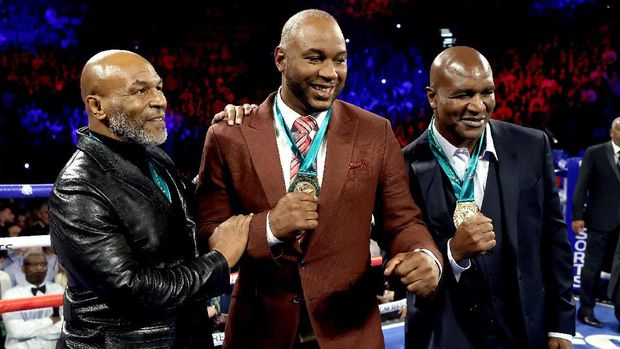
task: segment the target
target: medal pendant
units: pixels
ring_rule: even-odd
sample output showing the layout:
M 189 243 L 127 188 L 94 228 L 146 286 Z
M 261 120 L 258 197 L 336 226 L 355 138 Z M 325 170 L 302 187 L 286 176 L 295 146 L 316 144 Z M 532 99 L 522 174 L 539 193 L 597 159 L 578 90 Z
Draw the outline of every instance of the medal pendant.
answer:
M 288 191 L 291 192 L 303 192 L 308 193 L 314 195 L 318 197 L 320 193 L 320 188 L 318 183 L 318 179 L 315 175 L 311 175 L 304 173 L 299 172 L 291 184 Z
M 453 215 L 453 219 L 455 227 L 458 228 L 458 226 L 468 219 L 476 215 L 480 211 L 475 201 L 469 201 L 465 202 L 457 202 L 457 204 Z

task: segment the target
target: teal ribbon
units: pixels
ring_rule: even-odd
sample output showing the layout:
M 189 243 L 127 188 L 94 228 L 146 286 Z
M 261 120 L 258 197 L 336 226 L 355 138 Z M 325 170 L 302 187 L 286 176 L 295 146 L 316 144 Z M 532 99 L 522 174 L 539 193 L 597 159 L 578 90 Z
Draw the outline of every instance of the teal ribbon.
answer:
M 463 178 L 461 179 L 452 165 L 449 159 L 441 147 L 435 135 L 434 124 L 435 118 L 433 117 L 430 123 L 428 131 L 430 146 L 433 153 L 445 174 L 447 175 L 451 183 L 458 202 L 468 202 L 475 201 L 474 192 L 474 178 L 481 150 L 485 139 L 486 127 L 471 156 Z
M 160 176 L 152 162 L 149 161 L 148 164 L 149 170 L 152 178 L 155 183 L 165 195 L 169 202 L 171 202 L 171 196 L 169 188 L 165 180 Z
M 164 179 L 160 176 L 152 162 L 148 162 L 149 171 L 153 180 L 155 183 L 164 194 L 170 203 L 172 201 L 170 191 L 168 186 Z M 97 137 L 94 134 L 90 133 L 89 136 L 93 139 L 101 143 L 103 142 Z
M 332 108 L 328 109 L 327 114 L 320 127 L 319 130 L 312 141 L 311 146 L 305 158 L 298 149 L 293 135 L 289 128 L 287 127 L 281 112 L 278 106 L 277 97 L 274 101 L 276 116 L 280 123 L 281 127 L 285 132 L 287 136 L 286 138 L 288 142 L 290 149 L 300 162 L 300 169 L 298 173 L 307 174 L 313 176 L 317 175 L 316 169 L 313 168 L 319 149 L 327 129 L 328 124 L 332 113 Z

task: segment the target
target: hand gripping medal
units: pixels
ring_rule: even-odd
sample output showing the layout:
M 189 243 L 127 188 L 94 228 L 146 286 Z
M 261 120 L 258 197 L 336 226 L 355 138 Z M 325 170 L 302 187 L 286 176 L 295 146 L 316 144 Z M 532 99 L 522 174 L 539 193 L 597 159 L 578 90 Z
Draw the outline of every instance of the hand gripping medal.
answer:
M 474 198 L 474 178 L 482 146 L 485 140 L 486 128 L 483 132 L 479 141 L 470 157 L 469 162 L 462 179 L 458 175 L 436 138 L 434 127 L 434 116 L 428 128 L 429 141 L 432 152 L 444 172 L 448 177 L 452 185 L 457 201 L 453 216 L 453 221 L 456 228 L 465 221 L 480 212 L 480 210 Z

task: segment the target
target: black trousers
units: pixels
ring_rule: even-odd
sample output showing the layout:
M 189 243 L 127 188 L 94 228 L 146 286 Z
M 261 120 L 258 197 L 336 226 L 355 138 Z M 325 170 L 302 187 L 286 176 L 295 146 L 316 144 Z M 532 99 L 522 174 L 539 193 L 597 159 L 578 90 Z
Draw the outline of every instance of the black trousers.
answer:
M 579 312 L 584 315 L 591 315 L 596 301 L 596 297 L 600 281 L 600 275 L 606 255 L 608 255 L 611 246 L 615 247 L 618 240 L 618 230 L 610 232 L 605 232 L 593 230 L 588 230 L 588 234 L 584 265 L 581 272 L 580 301 L 580 307 Z

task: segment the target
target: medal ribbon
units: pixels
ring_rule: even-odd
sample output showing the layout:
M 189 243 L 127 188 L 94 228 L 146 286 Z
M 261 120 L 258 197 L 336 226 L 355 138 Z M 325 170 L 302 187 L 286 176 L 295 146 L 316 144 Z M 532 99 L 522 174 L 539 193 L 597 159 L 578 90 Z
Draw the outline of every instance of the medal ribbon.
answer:
M 332 113 L 332 108 L 328 109 L 327 114 L 325 118 L 320 126 L 318 131 L 313 139 L 309 150 L 304 159 L 304 157 L 299 150 L 296 145 L 294 137 L 290 129 L 286 125 L 283 117 L 277 103 L 277 97 L 274 101 L 274 104 L 277 118 L 279 121 L 282 129 L 284 129 L 289 146 L 292 152 L 297 158 L 300 164 L 300 169 L 298 173 L 308 174 L 315 177 L 317 174 L 316 169 L 312 168 L 318 153 L 319 149 L 323 139 Z
M 437 140 L 435 135 L 434 124 L 435 119 L 433 116 L 428 129 L 430 146 L 433 153 L 445 174 L 447 175 L 451 183 L 458 202 L 468 202 L 475 201 L 474 194 L 474 179 L 479 157 L 485 138 L 486 130 L 486 126 L 479 141 L 475 148 L 473 153 L 470 157 L 468 165 L 464 174 L 463 179 L 461 179 L 454 168 Z
M 155 168 L 155 167 L 149 160 L 148 165 L 150 174 L 154 182 L 167 198 L 170 203 L 171 201 L 171 196 L 169 188 L 166 182 L 159 174 Z M 97 137 L 90 132 L 89 137 L 101 143 L 103 142 Z

